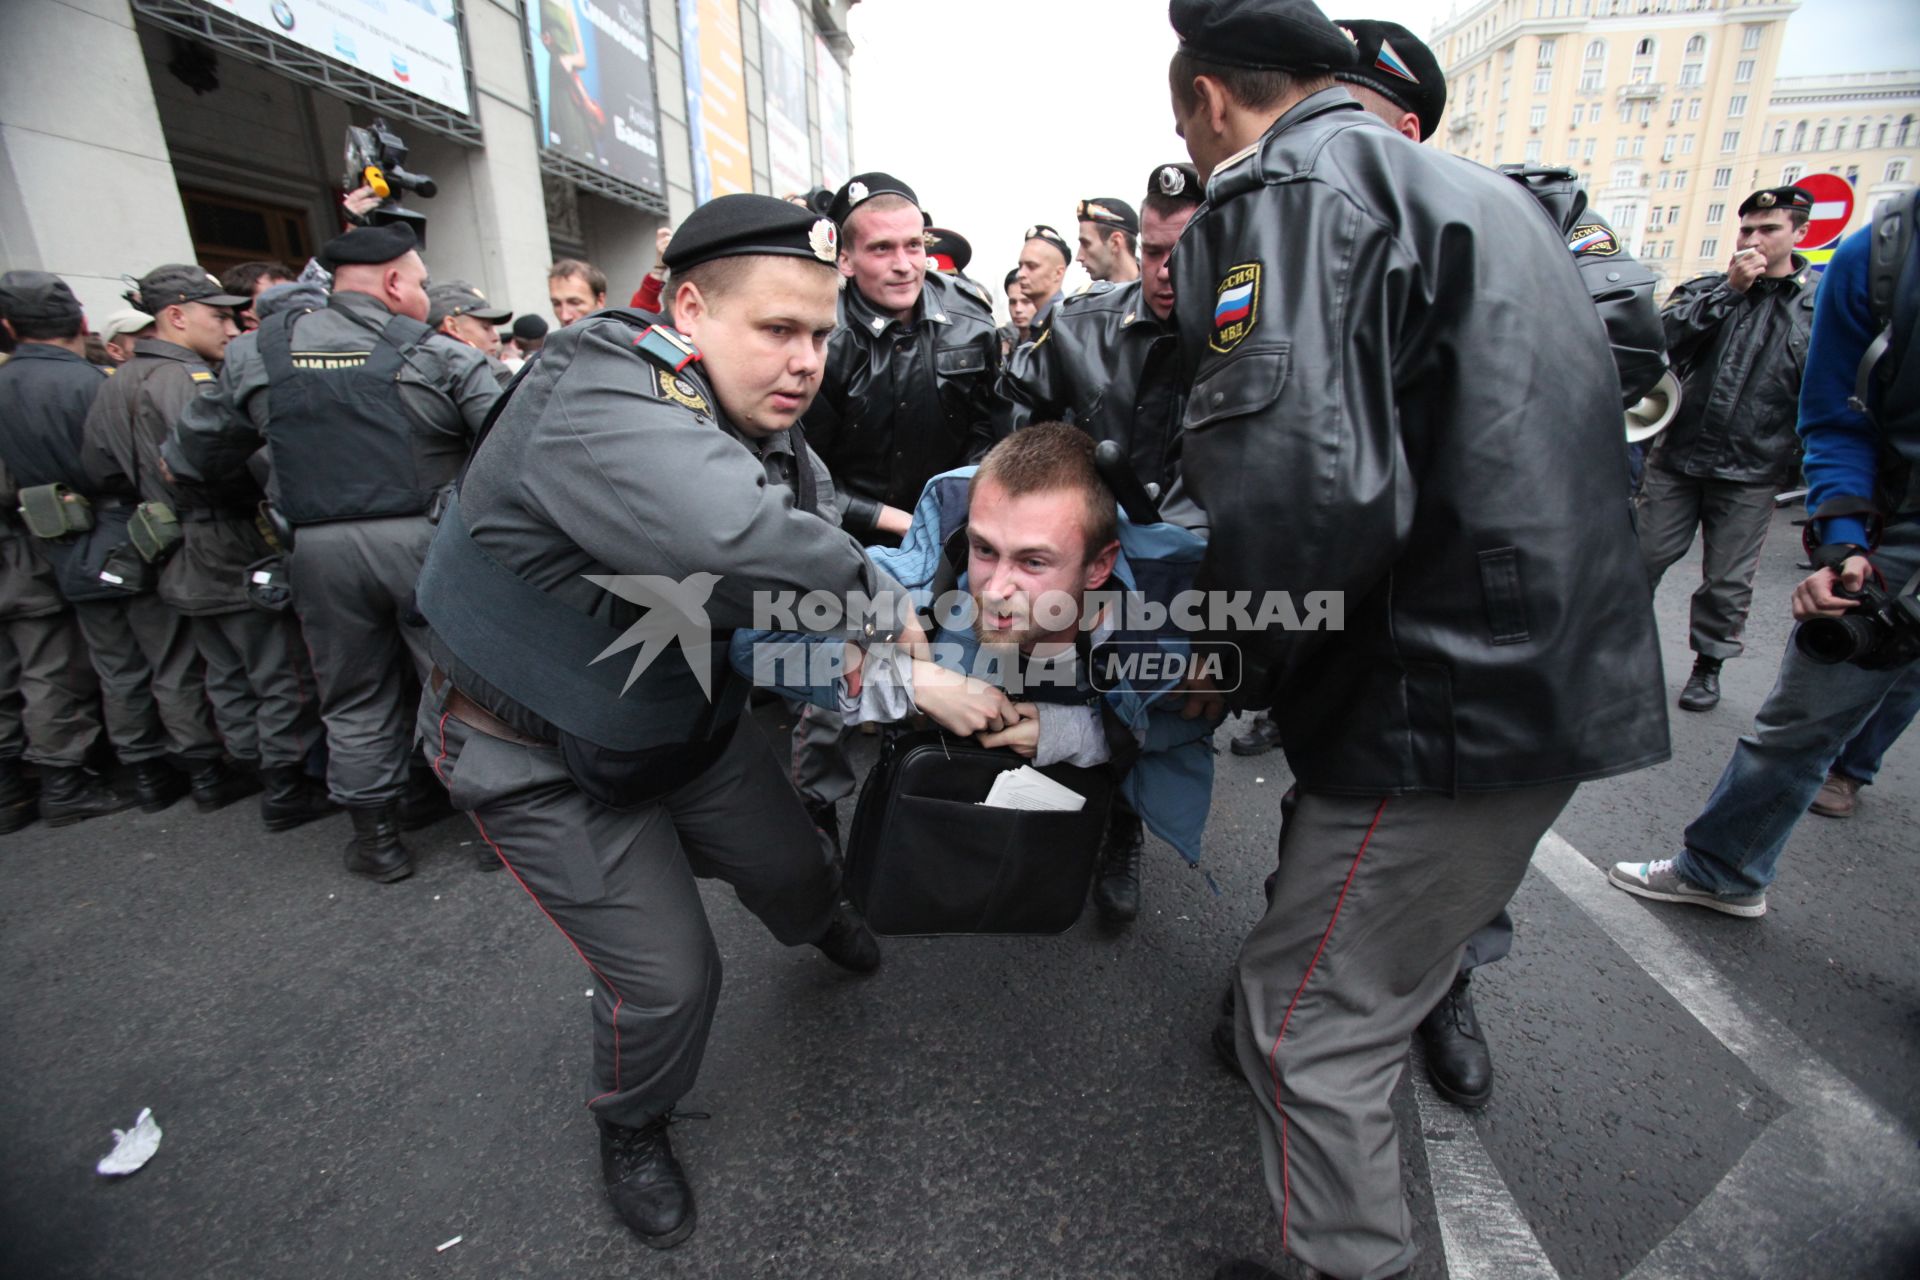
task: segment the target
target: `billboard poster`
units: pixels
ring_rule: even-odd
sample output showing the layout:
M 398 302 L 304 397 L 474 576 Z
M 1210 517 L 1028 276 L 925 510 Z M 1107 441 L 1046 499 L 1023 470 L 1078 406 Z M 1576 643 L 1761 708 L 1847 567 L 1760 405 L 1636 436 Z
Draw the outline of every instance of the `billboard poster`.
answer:
M 644 7 L 615 0 L 530 0 L 524 6 L 541 142 L 546 148 L 612 177 L 657 194 L 664 192 L 652 65 L 650 33 Z
M 804 194 L 814 185 L 807 123 L 806 42 L 800 13 L 793 0 L 759 0 L 770 166 L 774 194 L 784 197 L 794 193 Z
M 457 0 L 263 0 L 205 0 L 207 6 L 395 87 L 464 114 L 472 114 L 461 46 Z
M 738 0 L 678 0 L 682 53 L 693 156 L 696 200 L 703 203 L 714 196 L 753 191 L 745 96 Z
M 850 175 L 847 98 L 844 72 L 824 40 L 815 36 L 818 109 L 821 132 L 821 162 L 823 185 L 835 189 L 846 182 Z

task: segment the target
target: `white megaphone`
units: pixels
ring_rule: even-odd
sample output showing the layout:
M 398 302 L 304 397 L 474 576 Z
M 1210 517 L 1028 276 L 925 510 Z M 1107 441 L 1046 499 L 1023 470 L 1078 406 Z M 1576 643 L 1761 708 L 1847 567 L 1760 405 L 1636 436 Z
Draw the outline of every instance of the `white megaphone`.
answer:
M 1673 372 L 1669 369 L 1649 393 L 1625 412 L 1625 433 L 1628 444 L 1640 443 L 1650 439 L 1668 426 L 1676 415 L 1683 399 L 1681 385 Z

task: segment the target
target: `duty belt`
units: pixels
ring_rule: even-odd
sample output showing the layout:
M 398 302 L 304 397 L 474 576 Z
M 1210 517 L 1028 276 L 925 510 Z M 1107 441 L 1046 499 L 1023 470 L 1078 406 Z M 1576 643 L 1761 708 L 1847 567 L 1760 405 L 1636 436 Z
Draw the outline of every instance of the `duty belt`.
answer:
M 512 727 L 450 683 L 446 673 L 436 665 L 430 672 L 430 683 L 436 696 L 445 690 L 445 710 L 452 716 L 468 727 L 488 736 L 523 746 L 552 748 L 554 743 L 535 738 L 520 732 Z
M 218 521 L 243 521 L 251 523 L 256 513 L 252 508 L 197 508 L 176 511 L 176 519 L 182 523 L 212 523 Z

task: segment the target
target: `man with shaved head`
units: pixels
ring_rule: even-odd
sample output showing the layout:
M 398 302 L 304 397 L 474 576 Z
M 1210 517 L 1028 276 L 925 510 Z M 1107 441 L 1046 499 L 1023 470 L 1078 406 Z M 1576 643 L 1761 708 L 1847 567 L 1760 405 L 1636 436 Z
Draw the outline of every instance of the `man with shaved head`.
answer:
M 271 465 L 270 502 L 296 534 L 288 568 L 295 608 L 311 653 L 329 748 L 328 784 L 332 799 L 349 810 L 355 832 L 345 851 L 348 871 L 385 884 L 412 874 L 412 860 L 399 838 L 414 737 L 405 662 L 424 685 L 429 671 L 423 635 L 404 620 L 432 531 L 429 513 L 458 472 L 500 389 L 482 354 L 468 345 L 434 339 L 429 326 L 428 274 L 410 227 L 393 225 L 351 230 L 324 245 L 318 262 L 333 273 L 332 292 L 324 310 L 279 313 L 232 341 L 213 391 L 186 406 L 162 455 L 177 480 L 208 485 L 242 470 L 264 442 Z

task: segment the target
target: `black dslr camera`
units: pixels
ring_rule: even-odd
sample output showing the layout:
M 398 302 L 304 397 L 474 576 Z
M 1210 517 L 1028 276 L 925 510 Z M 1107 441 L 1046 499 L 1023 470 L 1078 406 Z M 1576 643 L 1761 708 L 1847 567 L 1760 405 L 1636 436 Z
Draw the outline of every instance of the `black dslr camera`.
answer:
M 1793 640 L 1805 657 L 1822 664 L 1850 662 L 1868 670 L 1891 670 L 1920 660 L 1920 573 L 1916 573 L 1898 592 L 1890 592 L 1869 581 L 1863 584 L 1858 604 L 1837 618 L 1818 617 L 1800 623 Z
M 382 119 L 376 118 L 366 127 L 349 126 L 346 130 L 344 189 L 350 192 L 366 185 L 381 197 L 381 202 L 362 216 L 366 224 L 376 226 L 403 222 L 411 227 L 422 246 L 425 242 L 426 216 L 401 205 L 399 192 L 413 192 L 424 198 L 434 197 L 438 189 L 432 177 L 405 169 L 408 146 Z

